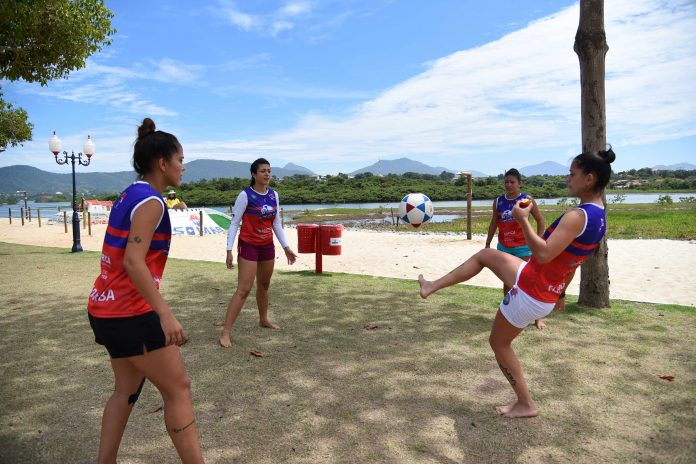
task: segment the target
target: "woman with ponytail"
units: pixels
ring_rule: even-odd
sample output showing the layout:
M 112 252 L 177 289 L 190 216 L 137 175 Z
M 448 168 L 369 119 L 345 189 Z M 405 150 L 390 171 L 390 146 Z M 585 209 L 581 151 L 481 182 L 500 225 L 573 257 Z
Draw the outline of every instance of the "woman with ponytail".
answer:
M 240 230 L 237 249 L 239 266 L 237 288 L 229 302 L 219 342 L 222 347 L 228 348 L 232 346 L 230 332 L 256 280 L 256 298 L 258 309 L 260 326 L 273 329 L 280 328 L 268 318 L 269 290 L 275 260 L 275 246 L 273 242 L 273 233 L 278 238 L 289 264 L 293 264 L 297 257 L 288 244 L 284 234 L 278 213 L 280 201 L 277 193 L 269 187 L 271 176 L 271 165 L 265 158 L 259 158 L 252 163 L 250 168 L 251 176 L 250 186 L 240 192 L 233 207 L 233 216 L 228 233 L 226 265 L 229 270 L 234 266 L 233 246 L 238 230 Z
M 171 236 L 171 226 L 168 212 L 161 194 L 167 186 L 179 186 L 184 171 L 182 146 L 174 135 L 157 130 L 151 118 L 145 118 L 139 129 L 134 148 L 133 163 L 138 179 L 121 193 L 110 214 L 101 255 L 101 273 L 96 280 L 88 301 L 89 320 L 97 343 L 105 346 L 109 354 L 115 379 L 114 390 L 105 407 L 102 419 L 98 463 L 115 463 L 120 443 L 130 414 L 147 378 L 160 392 L 164 402 L 164 419 L 166 428 L 183 463 L 203 463 L 192 405 L 189 378 L 178 347 L 187 341 L 184 330 L 159 292 L 159 288 L 168 254 Z
M 526 326 L 548 315 L 559 302 L 565 298 L 565 288 L 572 278 L 576 268 L 595 252 L 606 230 L 606 218 L 603 203 L 603 193 L 611 174 L 610 164 L 615 160 L 615 155 L 610 146 L 606 151 L 580 154 L 573 159 L 567 180 L 569 195 L 580 198 L 580 205 L 569 210 L 553 222 L 541 238 L 537 235 L 529 220 L 530 208 L 518 203 L 512 208 L 512 214 L 521 227 L 533 257 L 528 262 L 502 251 L 486 248 L 480 251 L 454 270 L 434 281 L 426 281 L 423 276 L 419 275 L 420 295 L 423 299 L 440 289 L 471 279 L 485 267 L 493 271 L 510 290 L 505 296 L 495 317 L 489 340 L 499 366 L 517 396 L 515 404 L 496 407 L 498 414 L 511 418 L 536 416 L 538 411 L 529 391 L 520 362 L 511 347 L 512 342 Z

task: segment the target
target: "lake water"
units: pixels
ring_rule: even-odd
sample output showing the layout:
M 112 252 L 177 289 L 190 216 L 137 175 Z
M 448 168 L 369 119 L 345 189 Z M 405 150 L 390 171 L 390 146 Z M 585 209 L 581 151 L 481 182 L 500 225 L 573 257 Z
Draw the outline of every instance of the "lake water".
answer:
M 315 210 L 331 208 L 372 209 L 383 207 L 386 211 L 390 208 L 398 210 L 399 202 L 392 202 L 388 203 L 350 203 L 328 204 L 307 204 L 299 205 L 285 204 L 281 205 L 286 217 L 291 216 L 293 211 Z M 38 207 L 42 209 L 42 218 L 54 214 L 59 210 L 68 210 L 69 218 L 72 210 L 71 202 L 63 202 L 45 203 L 28 201 L 27 205 L 35 212 Z M 624 204 L 656 203 L 659 197 L 666 194 L 662 193 L 625 193 Z M 466 207 L 466 201 L 434 201 L 433 205 L 436 213 L 433 222 L 445 222 L 459 217 L 455 215 L 437 215 L 438 208 Z M 0 217 L 7 218 L 11 209 L 13 218 L 19 219 L 20 209 L 25 203 L 21 201 L 13 205 L 0 205 Z M 539 205 L 556 205 L 562 198 L 535 199 Z M 696 192 L 689 193 L 677 193 L 669 194 L 675 203 L 679 202 L 679 197 L 696 197 Z M 472 206 L 492 206 L 492 199 L 485 200 L 472 200 Z M 607 200 L 610 204 L 617 194 L 608 194 Z M 228 212 L 228 207 L 215 207 L 213 208 L 223 212 Z

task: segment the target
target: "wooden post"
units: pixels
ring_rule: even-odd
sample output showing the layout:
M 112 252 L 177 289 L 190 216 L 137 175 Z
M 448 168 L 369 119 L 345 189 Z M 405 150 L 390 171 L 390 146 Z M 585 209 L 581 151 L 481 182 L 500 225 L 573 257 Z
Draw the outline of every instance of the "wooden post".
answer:
M 41 220 L 40 209 L 41 208 L 37 208 L 37 216 L 39 229 L 42 225 Z
M 27 207 L 27 217 L 29 222 L 31 222 L 32 221 L 31 208 L 32 207 Z
M 25 224 L 25 215 L 24 208 L 20 208 L 21 220 L 21 225 L 24 226 Z
M 12 212 L 11 208 L 8 208 L 8 214 L 9 220 L 9 224 L 12 224 Z
M 321 223 L 316 233 L 315 244 L 315 274 L 322 274 L 322 250 L 321 248 L 322 244 Z
M 472 201 L 473 191 L 472 174 L 467 172 L 467 240 L 472 240 Z
M 281 220 L 281 227 L 284 228 L 284 210 L 281 206 L 280 210 Z
M 87 212 L 87 219 L 88 235 L 91 236 L 91 212 Z
M 86 221 L 86 213 L 83 208 L 82 215 L 82 226 L 84 230 L 87 226 Z
M 204 235 L 203 228 L 203 210 L 200 210 L 199 213 L 199 233 L 201 237 Z
M 65 211 L 63 211 L 64 221 L 64 228 L 66 235 L 68 232 L 67 213 L 66 211 Z

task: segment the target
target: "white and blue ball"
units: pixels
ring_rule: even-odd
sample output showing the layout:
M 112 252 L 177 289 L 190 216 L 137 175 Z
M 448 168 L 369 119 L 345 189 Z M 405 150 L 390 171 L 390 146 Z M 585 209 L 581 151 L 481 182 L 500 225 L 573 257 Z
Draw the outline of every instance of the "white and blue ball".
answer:
M 425 195 L 421 193 L 412 193 L 405 196 L 401 201 L 399 207 L 399 215 L 403 221 L 410 224 L 414 227 L 418 227 L 422 224 L 429 221 L 434 216 L 434 209 L 431 200 Z

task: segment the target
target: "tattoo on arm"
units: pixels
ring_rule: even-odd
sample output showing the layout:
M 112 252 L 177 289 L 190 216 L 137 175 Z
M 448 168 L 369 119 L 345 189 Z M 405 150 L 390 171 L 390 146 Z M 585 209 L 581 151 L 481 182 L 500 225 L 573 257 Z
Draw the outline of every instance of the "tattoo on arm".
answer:
M 194 418 L 190 423 L 186 425 L 181 428 L 172 427 L 170 431 L 173 433 L 178 433 L 183 431 L 196 422 Z
M 513 376 L 509 369 L 506 368 L 500 364 L 499 365 L 499 366 L 501 370 L 511 385 L 514 386 L 516 385 L 516 381 Z
M 131 239 L 128 240 L 129 243 L 141 243 L 142 241 L 142 239 L 138 236 L 136 236 Z

